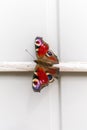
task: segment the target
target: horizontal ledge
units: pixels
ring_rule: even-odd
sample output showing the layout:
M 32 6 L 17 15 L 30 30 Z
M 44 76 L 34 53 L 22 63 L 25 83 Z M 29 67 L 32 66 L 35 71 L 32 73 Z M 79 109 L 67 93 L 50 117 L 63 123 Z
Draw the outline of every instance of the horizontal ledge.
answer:
M 87 62 L 61 62 L 58 64 L 56 64 L 53 66 L 59 68 L 59 71 L 62 72 L 87 72 Z
M 31 62 L 0 62 L 0 72 L 28 72 L 33 71 L 36 64 L 37 63 Z
M 27 72 L 34 71 L 34 70 L 36 63 L 32 62 L 0 62 L 0 72 Z M 54 64 L 53 67 L 59 68 L 59 71 L 62 72 L 87 72 L 87 62 L 61 62 L 58 64 Z

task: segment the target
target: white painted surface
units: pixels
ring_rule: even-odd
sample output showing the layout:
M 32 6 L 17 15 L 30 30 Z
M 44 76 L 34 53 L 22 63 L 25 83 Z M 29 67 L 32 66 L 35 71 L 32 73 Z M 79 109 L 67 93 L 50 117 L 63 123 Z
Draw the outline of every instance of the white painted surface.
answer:
M 32 62 L 0 62 L 0 72 L 33 72 L 35 68 L 36 64 L 34 61 L 30 61 Z M 53 68 L 57 67 L 55 68 L 58 69 L 60 73 L 63 72 L 83 72 L 81 73 L 85 72 L 86 74 L 87 70 L 87 62 L 60 62 L 57 64 L 55 64 L 51 67 Z
M 53 51 L 57 52 L 58 51 L 57 46 L 58 41 L 57 36 L 57 19 L 56 4 L 56 0 L 31 0 L 33 1 L 25 0 L 2 0 L 4 1 L 0 1 L 0 61 L 15 61 L 13 62 L 20 61 L 31 61 L 33 60 L 31 56 L 27 55 L 25 51 L 26 47 L 35 57 L 34 44 L 34 38 L 37 36 L 42 36 L 50 45 Z M 34 93 L 32 89 L 32 79 L 33 73 L 0 73 L 0 130 L 58 130 L 59 128 L 59 106 L 58 101 L 59 97 L 58 93 L 58 82 L 57 80 L 52 84 L 42 90 L 41 93 Z
M 87 61 L 87 1 L 85 0 L 69 0 L 63 1 L 65 0 L 60 0 L 60 8 L 59 12 L 60 20 L 60 55 L 61 61 L 67 61 L 65 62 L 72 61 Z M 69 73 L 67 74 L 63 74 L 62 73 L 60 82 L 61 90 L 61 124 L 62 130 L 87 130 L 87 73 L 84 74 L 80 73 L 79 74 L 75 73 Z

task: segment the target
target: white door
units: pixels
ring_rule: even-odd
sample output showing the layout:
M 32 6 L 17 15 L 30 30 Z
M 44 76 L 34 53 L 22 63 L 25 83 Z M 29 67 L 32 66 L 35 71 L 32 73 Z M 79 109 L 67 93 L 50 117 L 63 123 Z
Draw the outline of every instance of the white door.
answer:
M 59 0 L 59 15 L 60 39 L 60 60 L 63 61 L 87 61 L 87 0 Z M 87 130 L 87 73 L 63 73 L 62 72 L 60 81 L 61 93 L 61 130 Z
M 4 1 L 0 1 L 0 62 L 5 61 L 31 61 L 34 59 L 33 58 L 25 52 L 26 47 L 35 58 L 34 40 L 36 36 L 40 36 L 44 38 L 49 44 L 53 51 L 58 55 L 58 51 L 57 24 L 57 6 L 56 0 L 2 0 Z M 59 128 L 59 88 L 57 79 L 56 81 L 52 84 L 42 90 L 41 93 L 37 93 L 33 92 L 32 87 L 32 79 L 33 73 L 0 73 L 0 130 L 58 130 Z

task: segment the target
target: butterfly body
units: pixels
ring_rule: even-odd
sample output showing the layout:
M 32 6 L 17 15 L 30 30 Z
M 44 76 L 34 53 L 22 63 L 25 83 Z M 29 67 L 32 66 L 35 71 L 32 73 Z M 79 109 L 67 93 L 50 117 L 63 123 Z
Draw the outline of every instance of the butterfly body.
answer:
M 51 51 L 50 52 L 48 44 L 44 41 L 43 40 L 41 37 L 36 37 L 35 42 L 35 48 L 36 52 L 37 60 L 34 61 L 37 63 L 37 64 L 35 68 L 34 74 L 33 77 L 33 81 L 32 85 L 33 84 L 32 86 L 34 91 L 39 92 L 41 92 L 39 91 L 50 83 L 54 81 L 54 78 L 52 77 L 57 77 L 57 73 L 58 71 L 57 69 L 52 67 L 54 65 L 52 64 L 57 64 L 58 62 L 57 56 Z

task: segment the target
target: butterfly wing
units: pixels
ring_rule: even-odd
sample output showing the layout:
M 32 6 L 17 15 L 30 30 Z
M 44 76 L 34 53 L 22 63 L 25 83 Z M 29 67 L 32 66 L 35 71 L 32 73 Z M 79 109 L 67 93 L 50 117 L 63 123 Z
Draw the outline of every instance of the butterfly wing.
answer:
M 38 60 L 43 61 L 52 65 L 53 64 L 59 63 L 58 62 L 58 60 L 56 55 L 50 50 L 49 49 L 49 45 L 40 37 L 36 37 L 35 41 L 35 45 L 36 55 L 38 59 Z
M 52 77 L 56 77 L 57 70 L 54 68 L 45 68 L 45 67 L 38 64 L 35 69 L 33 77 L 33 81 L 32 86 L 34 91 L 39 92 L 40 92 L 41 89 L 45 87 L 50 83 L 54 81 L 54 78 Z
M 54 78 L 52 77 L 57 77 L 57 72 L 58 72 L 56 68 L 52 68 L 52 65 L 58 63 L 58 61 L 57 57 L 53 52 L 49 50 L 49 45 L 40 37 L 36 37 L 35 42 L 35 47 L 37 59 L 35 62 L 38 64 L 36 65 L 33 77 L 33 81 L 32 86 L 34 91 L 39 92 L 41 92 L 39 91 L 50 83 L 54 81 Z

